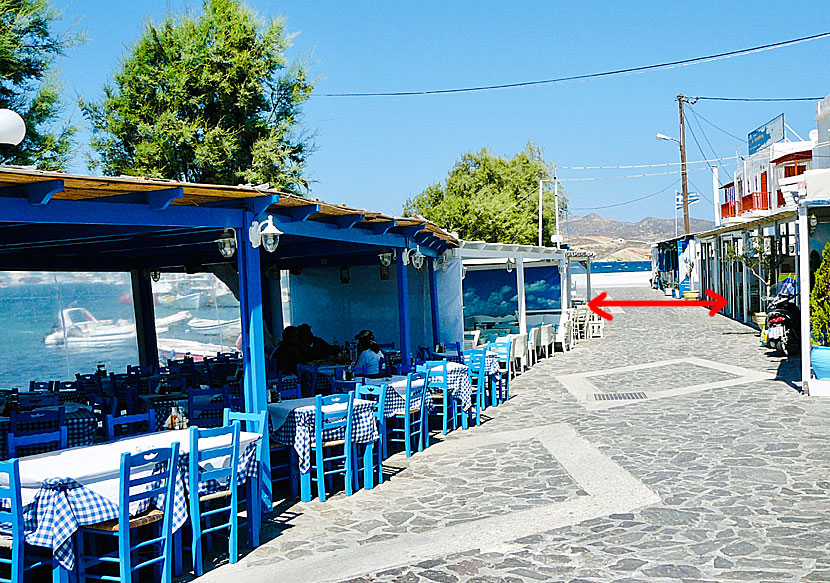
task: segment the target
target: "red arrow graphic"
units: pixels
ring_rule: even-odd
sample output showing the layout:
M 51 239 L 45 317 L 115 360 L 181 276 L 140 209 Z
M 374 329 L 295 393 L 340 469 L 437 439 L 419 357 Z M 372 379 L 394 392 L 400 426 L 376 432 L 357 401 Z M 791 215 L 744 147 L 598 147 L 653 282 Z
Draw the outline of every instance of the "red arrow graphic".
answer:
M 710 289 L 706 289 L 704 293 L 712 299 L 710 300 L 696 300 L 692 301 L 686 300 L 607 300 L 607 293 L 603 292 L 591 300 L 588 304 L 589 308 L 595 313 L 608 320 L 613 320 L 613 315 L 601 309 L 604 307 L 616 306 L 621 307 L 653 307 L 676 306 L 699 306 L 710 307 L 709 316 L 713 316 L 727 305 L 727 300 Z

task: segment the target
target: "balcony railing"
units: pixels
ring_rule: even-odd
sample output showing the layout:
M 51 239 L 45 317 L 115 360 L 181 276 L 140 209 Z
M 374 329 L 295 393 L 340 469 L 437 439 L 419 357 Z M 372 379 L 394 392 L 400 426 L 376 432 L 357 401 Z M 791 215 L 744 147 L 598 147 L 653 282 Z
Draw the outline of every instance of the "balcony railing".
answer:
M 753 192 L 741 198 L 741 214 L 749 211 L 758 210 L 769 210 L 769 198 L 766 192 Z
M 728 201 L 721 204 L 721 217 L 725 219 L 728 218 L 732 218 L 738 216 L 739 212 L 739 201 Z

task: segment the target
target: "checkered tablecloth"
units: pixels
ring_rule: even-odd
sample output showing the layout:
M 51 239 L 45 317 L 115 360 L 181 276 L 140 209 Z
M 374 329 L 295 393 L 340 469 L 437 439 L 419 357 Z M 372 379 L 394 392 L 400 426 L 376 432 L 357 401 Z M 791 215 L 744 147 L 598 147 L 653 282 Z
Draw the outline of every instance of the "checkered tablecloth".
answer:
M 118 518 L 117 492 L 105 496 L 98 492 L 99 488 L 86 487 L 73 477 L 54 477 L 45 479 L 31 501 L 23 507 L 25 539 L 28 543 L 52 549 L 56 559 L 68 570 L 74 569 L 75 554 L 71 536 L 80 527 Z M 188 464 L 189 451 L 185 451 L 179 454 L 174 490 L 172 527 L 175 533 L 188 519 L 187 490 Z M 123 451 L 151 449 L 185 437 L 187 431 L 146 435 L 105 445 Z M 243 484 L 258 470 L 255 455 L 258 438 L 248 442 L 238 460 L 239 484 Z M 163 505 L 163 497 L 130 506 L 130 514 L 134 516 L 147 510 L 151 505 L 161 509 Z M 228 487 L 216 481 L 208 481 L 199 484 L 199 495 L 211 493 Z M 9 510 L 8 499 L 0 501 L 0 509 Z M 81 454 L 86 450 L 81 449 L 70 452 L 74 457 Z M 0 532 L 9 532 L 7 525 L 0 525 Z M 34 463 L 48 461 L 52 458 L 45 458 L 40 460 L 31 459 Z M 145 488 L 152 488 L 154 484 L 148 483 Z M 28 464 L 24 457 L 20 465 Z M 154 471 L 163 469 L 160 464 Z M 79 467 L 79 473 L 87 469 Z M 252 436 L 247 434 L 247 442 Z M 114 460 L 116 456 L 107 456 Z
M 271 429 L 271 438 L 284 445 L 292 445 L 298 455 L 300 472 L 304 473 L 310 471 L 311 437 L 314 433 L 315 407 L 306 405 L 292 410 L 280 427 Z M 377 440 L 379 436 L 374 413 L 375 402 L 355 398 L 353 403 L 354 413 L 352 432 L 352 441 L 356 443 L 367 443 Z M 333 441 L 345 438 L 345 427 L 325 430 L 323 436 L 323 441 Z
M 485 358 L 485 375 L 490 376 L 497 374 L 499 371 L 499 364 L 498 355 L 494 352 L 487 351 Z M 469 354 L 465 354 L 464 359 L 466 363 L 469 363 L 470 358 Z
M 68 446 L 72 447 L 89 445 L 93 443 L 98 425 L 98 421 L 93 412 L 86 409 L 79 409 L 75 411 L 67 412 L 65 416 L 68 436 Z M 8 435 L 10 431 L 10 418 L 2 417 L 0 421 L 0 459 L 4 460 L 8 458 Z M 27 423 L 22 425 L 28 431 L 54 431 L 54 424 Z M 26 451 L 37 451 L 37 446 L 26 447 Z
M 397 376 L 385 378 L 365 379 L 365 383 L 382 386 L 386 386 L 386 391 L 384 409 L 384 417 L 389 418 L 397 415 L 401 415 L 405 410 L 406 402 L 406 388 L 407 378 L 403 376 Z M 434 408 L 431 398 L 427 400 L 427 406 L 430 413 Z
M 447 376 L 448 386 L 454 397 L 460 402 L 463 411 L 468 411 L 472 409 L 471 394 L 473 389 L 470 380 L 467 366 L 456 362 L 447 361 Z

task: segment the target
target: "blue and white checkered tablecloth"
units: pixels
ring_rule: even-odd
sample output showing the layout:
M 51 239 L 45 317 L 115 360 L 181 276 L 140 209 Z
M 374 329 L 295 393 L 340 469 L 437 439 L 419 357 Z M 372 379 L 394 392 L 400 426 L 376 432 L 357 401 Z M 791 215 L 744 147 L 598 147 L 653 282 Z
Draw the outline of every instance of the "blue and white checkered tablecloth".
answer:
M 98 426 L 98 421 L 93 412 L 87 409 L 80 409 L 67 412 L 65 416 L 67 429 L 68 447 L 92 445 Z M 0 459 L 4 460 L 8 458 L 8 435 L 10 431 L 10 418 L 2 417 L 0 421 Z M 34 422 L 22 424 L 26 431 L 55 431 L 54 424 L 42 424 Z M 38 447 L 27 448 L 27 452 L 38 452 Z
M 300 472 L 304 473 L 310 471 L 311 442 L 314 431 L 315 407 L 306 405 L 292 410 L 280 427 L 271 429 L 271 438 L 284 445 L 292 445 L 298 455 Z M 378 439 L 379 435 L 374 414 L 375 403 L 367 400 L 355 399 L 353 403 L 354 413 L 352 432 L 352 441 L 356 443 L 369 443 Z M 324 431 L 323 436 L 324 441 L 333 441 L 345 438 L 345 427 L 341 427 Z M 283 406 L 291 401 L 282 401 Z
M 51 548 L 56 559 L 66 568 L 70 570 L 74 568 L 75 556 L 71 535 L 80 527 L 118 518 L 117 491 L 105 496 L 89 487 L 83 485 L 72 477 L 54 477 L 45 479 L 31 501 L 24 506 L 24 534 L 29 544 Z M 175 533 L 188 519 L 187 490 L 188 462 L 189 452 L 185 451 L 179 455 L 174 491 L 172 527 Z M 186 431 L 166 432 L 122 440 L 105 445 L 128 451 L 137 451 L 160 446 L 156 443 L 148 443 L 147 447 L 135 446 L 146 438 L 172 442 L 186 435 Z M 238 481 L 241 486 L 258 471 L 255 454 L 258 438 L 246 445 L 237 462 L 239 474 Z M 199 496 L 228 487 L 214 480 L 199 484 Z M 151 504 L 150 500 L 130 506 L 130 514 L 134 516 L 147 510 Z M 152 501 L 152 507 L 163 508 L 163 496 Z M 0 500 L 0 509 L 9 510 L 9 500 Z M 0 525 L 0 532 L 9 532 L 9 525 Z M 75 456 L 85 449 L 72 450 Z M 25 467 L 27 461 L 25 457 L 20 464 Z M 150 483 L 144 487 L 152 488 L 154 484 Z M 118 473 L 113 467 L 110 471 Z M 162 470 L 160 465 L 155 471 Z
M 497 374 L 499 371 L 499 364 L 498 355 L 494 352 L 487 351 L 485 358 L 485 375 L 490 376 Z M 465 362 L 468 363 L 470 358 L 469 354 L 465 354 L 464 357 Z
M 384 409 L 384 417 L 389 418 L 394 416 L 404 414 L 406 403 L 406 387 L 407 377 L 398 375 L 399 376 L 376 378 L 368 378 L 364 379 L 364 383 L 382 386 L 386 386 L 386 391 Z M 427 407 L 430 412 L 434 409 L 432 399 L 427 399 Z
M 463 411 L 468 411 L 472 409 L 471 394 L 473 389 L 470 380 L 467 366 L 456 362 L 447 361 L 447 379 L 449 388 L 454 396 L 461 404 Z

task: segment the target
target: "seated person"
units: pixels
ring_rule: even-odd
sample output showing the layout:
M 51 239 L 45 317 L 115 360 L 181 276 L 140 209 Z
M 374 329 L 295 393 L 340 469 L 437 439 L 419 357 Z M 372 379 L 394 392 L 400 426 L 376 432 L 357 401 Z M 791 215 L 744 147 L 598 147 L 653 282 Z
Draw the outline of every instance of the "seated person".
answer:
M 290 326 L 284 329 L 282 336 L 282 340 L 276 350 L 274 356 L 276 360 L 276 367 L 284 374 L 296 374 L 297 369 L 297 365 L 303 363 L 303 356 L 299 346 L 299 332 L 296 327 Z
M 373 338 L 367 335 L 359 336 L 357 349 L 358 357 L 354 369 L 356 375 L 363 375 L 372 377 L 381 375 L 381 362 L 383 356 L 378 345 Z
M 339 349 L 329 344 L 320 338 L 313 335 L 310 325 L 306 324 L 302 324 L 298 327 L 299 333 L 299 346 L 304 356 L 306 362 L 326 359 L 330 357 L 335 356 L 339 353 Z

